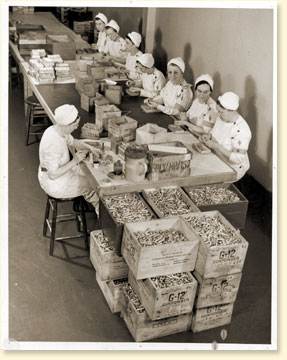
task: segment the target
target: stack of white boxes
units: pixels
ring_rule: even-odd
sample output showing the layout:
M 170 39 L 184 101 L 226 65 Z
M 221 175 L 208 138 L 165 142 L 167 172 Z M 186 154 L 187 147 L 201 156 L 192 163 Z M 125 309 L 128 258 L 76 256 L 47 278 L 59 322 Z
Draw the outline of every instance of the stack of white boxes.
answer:
M 55 67 L 56 79 L 58 81 L 64 81 L 72 79 L 73 77 L 70 71 L 70 68 L 68 63 L 57 63 Z

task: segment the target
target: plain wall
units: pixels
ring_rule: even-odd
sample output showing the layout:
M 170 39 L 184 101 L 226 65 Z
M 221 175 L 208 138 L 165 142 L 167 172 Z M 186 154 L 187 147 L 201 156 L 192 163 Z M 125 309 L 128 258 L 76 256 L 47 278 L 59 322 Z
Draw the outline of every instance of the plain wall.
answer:
M 215 84 L 213 95 L 215 99 L 224 92 L 233 91 L 240 96 L 240 106 L 239 111 L 248 123 L 252 132 L 252 138 L 248 152 L 251 165 L 249 173 L 268 190 L 272 191 L 272 138 L 273 104 L 272 92 L 273 76 L 273 10 L 219 9 L 172 9 L 158 8 L 156 14 L 154 46 L 153 53 L 158 67 L 165 72 L 167 59 L 180 56 L 185 60 L 186 67 L 185 76 L 186 80 L 193 84 L 195 78 L 203 73 L 208 73 L 213 77 Z

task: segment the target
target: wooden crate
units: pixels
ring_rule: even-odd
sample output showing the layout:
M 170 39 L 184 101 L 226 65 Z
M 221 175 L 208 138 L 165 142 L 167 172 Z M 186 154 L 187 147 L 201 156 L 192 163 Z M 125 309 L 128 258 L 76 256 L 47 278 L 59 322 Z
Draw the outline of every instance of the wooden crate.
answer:
M 191 328 L 192 332 L 196 333 L 201 331 L 210 329 L 229 324 L 231 321 L 234 303 L 227 304 L 217 305 L 209 307 L 197 309 L 193 315 L 192 320 L 192 324 Z
M 99 208 L 100 214 L 100 222 L 101 228 L 104 234 L 110 241 L 115 248 L 116 253 L 121 256 L 121 247 L 124 228 L 124 224 L 117 222 L 114 218 L 110 211 L 107 207 L 102 199 L 100 198 Z M 138 198 L 144 205 L 148 211 L 152 218 L 157 218 L 153 212 L 140 195 L 135 192 L 130 193 L 135 194 Z M 107 198 L 115 195 L 105 196 L 102 198 Z
M 109 104 L 99 105 L 95 102 L 95 121 L 96 125 L 98 125 L 101 130 L 105 130 L 108 131 L 108 129 L 109 119 L 119 117 L 121 116 L 121 110 L 114 105 L 113 104 Z
M 94 112 L 94 102 L 96 98 L 95 96 L 89 96 L 84 93 L 82 93 L 81 96 L 81 108 L 88 112 Z
M 147 155 L 149 163 L 147 176 L 149 180 L 158 180 L 179 177 L 188 177 L 190 174 L 190 164 L 192 157 L 192 152 L 188 148 L 186 154 L 170 154 L 158 153 L 154 151 L 148 151 Z M 185 146 L 181 143 L 177 141 L 175 142 L 162 143 L 161 145 L 166 146 L 183 147 Z
M 204 241 L 200 238 L 197 260 L 196 259 L 195 269 L 199 274 L 205 278 L 211 278 L 229 274 L 233 274 L 242 272 L 243 267 L 249 243 L 243 238 L 238 230 L 237 230 L 240 243 L 234 244 L 211 247 L 207 246 Z M 228 222 L 220 212 L 216 211 L 211 211 L 207 212 L 194 213 L 181 216 L 188 222 L 188 217 L 191 216 L 201 217 L 203 216 L 214 217 L 218 216 L 222 223 L 234 230 L 233 226 Z
M 190 272 L 186 273 L 191 280 L 191 282 L 187 284 L 177 285 L 171 286 L 167 288 L 157 289 L 150 278 L 142 280 L 136 280 L 131 271 L 129 271 L 128 280 L 129 283 L 139 298 L 149 317 L 154 320 L 176 316 L 183 314 L 192 312 L 197 288 L 197 282 Z
M 90 139 L 99 139 L 100 135 L 100 133 L 99 128 L 94 124 L 90 123 L 86 123 L 82 126 L 81 131 L 81 138 Z
M 110 86 L 110 85 L 105 88 L 105 96 L 110 103 L 119 105 L 120 103 L 121 105 L 122 95 L 122 86 L 118 85 Z
M 95 231 L 91 232 L 90 241 L 90 259 L 99 277 L 103 281 L 112 280 L 122 278 L 128 276 L 128 267 L 123 257 L 117 255 L 114 249 L 106 252 L 101 248 L 100 243 L 100 238 L 104 235 L 100 229 Z
M 138 312 L 128 297 L 122 296 L 121 314 L 126 325 L 134 340 L 138 342 L 159 338 L 165 336 L 190 330 L 192 317 L 191 313 L 181 315 L 164 319 L 155 320 L 151 320 L 145 311 L 141 313 Z
M 76 43 L 72 37 L 67 33 L 63 34 L 57 34 L 59 33 L 53 34 L 49 33 L 48 35 L 47 33 L 47 51 L 52 54 L 59 54 L 62 58 L 64 60 L 75 60 L 76 47 Z
M 96 279 L 99 286 L 105 298 L 112 313 L 116 313 L 121 311 L 122 294 L 122 290 L 124 286 L 127 282 L 127 278 L 119 279 L 119 280 L 123 281 L 122 283 L 118 284 L 116 284 L 117 280 L 103 281 L 101 279 L 97 272 L 96 274 Z
M 132 272 L 137 280 L 156 276 L 173 274 L 188 271 L 193 271 L 197 255 L 199 243 L 198 237 L 186 222 L 181 218 L 172 218 L 168 219 L 161 219 L 135 223 L 125 223 L 122 245 L 122 254 Z M 142 246 L 135 237 L 134 233 L 140 231 L 145 231 L 149 230 L 180 230 L 188 240 L 180 242 L 154 245 L 152 246 Z
M 150 188 L 146 189 L 143 189 L 142 194 L 142 195 L 147 202 L 159 218 L 163 218 L 178 217 L 179 215 L 180 214 L 174 215 L 166 215 L 160 210 L 159 203 L 155 203 L 155 202 L 152 197 L 151 198 L 150 192 L 158 190 L 159 188 L 164 189 L 177 189 L 180 193 L 184 202 L 190 207 L 190 211 L 186 213 L 193 212 L 197 212 L 201 211 L 198 208 L 180 187 L 174 186 L 163 187 L 159 186 L 159 187 Z M 162 201 L 164 202 L 165 200 L 163 197 Z
M 105 76 L 105 66 L 101 65 L 97 63 L 95 63 L 91 65 L 88 64 L 87 66 L 87 70 L 88 74 L 92 76 L 95 79 L 103 79 Z
M 242 273 L 232 274 L 228 275 L 224 275 L 216 278 L 210 278 L 204 279 L 200 274 L 195 271 L 193 274 L 198 282 L 198 286 L 195 304 L 196 308 L 202 308 L 217 305 L 235 302 L 237 295 L 242 275 Z
M 184 187 L 184 189 L 194 202 L 189 192 L 193 189 L 209 187 L 214 186 L 218 188 L 224 187 L 222 188 L 228 189 L 236 193 L 240 200 L 239 202 L 232 203 L 228 203 L 205 205 L 197 205 L 200 210 L 205 212 L 206 211 L 218 210 L 234 227 L 239 228 L 244 228 L 245 224 L 248 207 L 248 201 L 242 193 L 238 190 L 234 184 L 226 183 L 222 183 L 218 184 L 213 184 L 201 186 L 189 187 Z
M 113 137 L 120 138 L 130 136 L 132 141 L 133 140 L 135 139 L 135 134 L 138 122 L 134 119 L 125 115 L 119 117 L 110 119 L 108 122 L 108 135 L 111 139 Z

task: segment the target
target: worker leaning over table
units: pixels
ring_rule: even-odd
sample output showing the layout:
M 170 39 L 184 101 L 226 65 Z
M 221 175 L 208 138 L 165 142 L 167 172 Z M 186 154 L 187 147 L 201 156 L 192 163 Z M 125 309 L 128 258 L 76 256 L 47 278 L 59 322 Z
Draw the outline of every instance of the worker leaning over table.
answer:
M 97 152 L 97 150 L 81 141 L 73 138 L 71 134 L 78 127 L 80 119 L 78 115 L 78 111 L 74 105 L 65 104 L 55 109 L 55 118 L 56 124 L 46 129 L 40 141 L 39 154 L 40 163 L 38 171 L 38 179 L 43 190 L 49 195 L 56 198 L 66 198 L 82 196 L 96 207 L 99 199 L 96 193 L 89 184 L 81 171 L 79 164 L 86 156 L 86 152 L 79 151 L 74 155 L 72 161 L 70 158 L 68 146 L 71 145 L 78 149 L 89 150 L 93 152 Z
M 108 22 L 108 21 L 107 17 L 103 14 L 102 13 L 98 13 L 95 17 L 95 22 L 96 28 L 98 32 L 98 37 L 97 42 L 96 44 L 92 44 L 93 48 L 94 48 L 100 52 L 105 52 L 106 50 L 106 43 L 107 39 L 106 28 L 105 28 Z
M 114 20 L 109 21 L 107 24 L 105 28 L 106 28 L 107 38 L 105 50 L 107 60 L 108 59 L 110 59 L 116 61 L 120 61 L 123 59 L 125 59 L 127 54 L 123 51 L 125 47 L 125 41 L 119 34 L 120 27 L 119 26 Z
M 178 115 L 179 113 L 187 110 L 191 104 L 193 96 L 191 85 L 186 82 L 183 75 L 185 70 L 185 65 L 183 60 L 178 57 L 170 60 L 167 65 L 168 81 L 164 88 L 161 90 L 159 95 L 151 99 L 144 100 L 145 103 L 151 108 L 159 110 L 167 114 L 172 115 Z
M 247 123 L 239 113 L 237 110 L 239 106 L 239 98 L 234 92 L 227 92 L 218 97 L 217 106 L 218 115 L 214 126 L 210 134 L 205 134 L 200 138 L 205 142 L 207 146 L 215 150 L 226 158 L 229 164 L 237 173 L 237 180 L 243 177 L 250 166 L 249 160 L 247 152 L 251 138 L 251 132 Z
M 138 58 L 136 62 L 136 68 L 139 74 L 139 79 L 129 80 L 126 82 L 128 88 L 132 87 L 133 91 L 138 91 L 139 95 L 143 97 L 153 98 L 158 95 L 163 87 L 165 86 L 166 82 L 164 75 L 159 70 L 154 67 L 154 59 L 152 55 L 153 54 L 145 53 Z
M 128 71 L 129 71 L 128 76 L 131 79 L 137 79 L 139 78 L 139 74 L 136 70 L 136 62 L 138 59 L 142 54 L 142 53 L 139 49 L 142 40 L 142 36 L 138 33 L 136 32 L 132 32 L 127 34 L 125 40 L 126 44 L 125 46 L 125 50 L 127 54 L 125 61 L 125 66 Z
M 184 121 L 187 120 L 192 124 L 191 128 L 199 134 L 208 133 L 212 130 L 217 117 L 216 102 L 211 98 L 211 94 L 213 90 L 214 83 L 212 78 L 207 74 L 202 74 L 196 79 L 195 84 L 195 93 L 196 97 L 193 102 L 191 106 L 186 113 L 180 113 L 180 119 Z

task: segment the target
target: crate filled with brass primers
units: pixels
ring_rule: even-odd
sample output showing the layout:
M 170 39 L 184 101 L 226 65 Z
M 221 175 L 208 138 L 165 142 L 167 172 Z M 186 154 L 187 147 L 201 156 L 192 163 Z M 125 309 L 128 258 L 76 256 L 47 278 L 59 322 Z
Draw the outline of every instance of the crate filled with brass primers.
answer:
M 191 228 L 198 236 L 200 240 L 197 259 L 195 265 L 195 269 L 199 274 L 205 278 L 210 278 L 230 274 L 234 274 L 242 271 L 248 247 L 248 243 L 241 234 L 239 230 L 234 228 L 218 211 L 211 211 L 207 212 L 193 213 L 180 216 L 189 224 Z
M 131 271 L 129 270 L 128 281 L 141 301 L 147 313 L 152 320 L 155 320 L 179 315 L 192 312 L 197 288 L 197 281 L 190 272 L 185 272 L 162 276 L 153 277 L 137 281 Z
M 131 223 L 150 220 L 157 217 L 139 193 L 135 192 L 130 193 L 126 193 L 114 195 L 107 195 L 100 198 L 99 208 L 100 214 L 100 223 L 102 231 L 114 247 L 117 254 L 121 255 L 121 247 L 124 224 L 127 222 Z
M 149 180 L 157 180 L 174 178 L 181 177 L 186 177 L 190 176 L 190 165 L 192 157 L 192 152 L 179 141 L 171 142 L 156 144 L 152 144 L 146 145 L 147 151 L 148 163 L 149 161 L 148 170 L 148 174 L 147 176 Z

